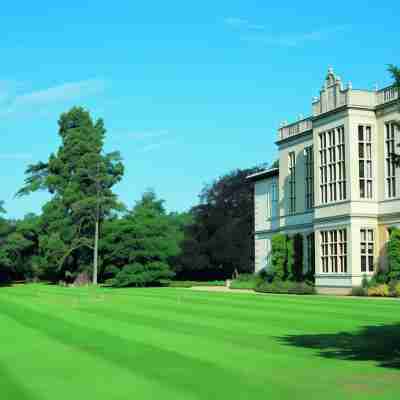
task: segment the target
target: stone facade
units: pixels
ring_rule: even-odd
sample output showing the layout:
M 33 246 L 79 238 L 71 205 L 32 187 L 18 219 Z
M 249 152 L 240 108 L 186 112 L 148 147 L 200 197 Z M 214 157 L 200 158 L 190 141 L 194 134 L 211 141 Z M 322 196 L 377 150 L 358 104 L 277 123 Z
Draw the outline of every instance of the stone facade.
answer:
M 390 227 L 400 225 L 400 170 L 391 163 L 390 152 L 400 152 L 400 131 L 394 123 L 400 120 L 400 104 L 397 90 L 393 87 L 372 91 L 353 89 L 350 83 L 344 88 L 340 78 L 330 68 L 319 95 L 312 101 L 312 116 L 290 124 L 283 123 L 278 132 L 279 168 L 261 172 L 247 178 L 254 183 L 255 225 L 255 272 L 270 266 L 271 237 L 278 232 L 293 235 L 299 233 L 303 236 L 304 270 L 314 268 L 316 285 L 321 292 L 344 292 L 360 284 L 364 275 L 371 276 L 378 267 L 386 268 L 385 245 L 388 239 Z

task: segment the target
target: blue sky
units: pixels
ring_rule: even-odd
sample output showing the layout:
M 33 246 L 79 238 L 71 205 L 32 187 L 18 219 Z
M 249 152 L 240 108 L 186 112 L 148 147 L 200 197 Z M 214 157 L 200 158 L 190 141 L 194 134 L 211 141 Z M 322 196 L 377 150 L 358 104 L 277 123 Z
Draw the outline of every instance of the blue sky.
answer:
M 376 83 L 381 87 L 391 82 L 385 68 L 388 63 L 400 64 L 399 51 L 400 36 L 399 25 L 400 6 L 398 1 L 372 2 L 301 2 L 274 2 L 225 0 L 194 2 L 172 1 L 58 2 L 43 0 L 39 2 L 7 2 L 3 4 L 0 19 L 1 68 L 0 77 L 0 199 L 4 199 L 9 217 L 20 217 L 29 212 L 38 212 L 48 196 L 42 192 L 19 200 L 12 197 L 21 186 L 27 165 L 47 158 L 58 147 L 57 120 L 59 114 L 74 105 L 81 105 L 89 109 L 95 117 L 103 117 L 107 128 L 106 151 L 121 150 L 127 174 L 115 190 L 129 207 L 148 188 L 154 188 L 169 210 L 185 210 L 197 203 L 199 193 L 204 184 L 235 168 L 245 168 L 273 160 L 276 155 L 274 144 L 276 129 L 282 120 L 295 120 L 299 114 L 309 115 L 312 97 L 317 95 L 329 65 L 346 81 L 352 81 L 353 87 L 372 89 Z

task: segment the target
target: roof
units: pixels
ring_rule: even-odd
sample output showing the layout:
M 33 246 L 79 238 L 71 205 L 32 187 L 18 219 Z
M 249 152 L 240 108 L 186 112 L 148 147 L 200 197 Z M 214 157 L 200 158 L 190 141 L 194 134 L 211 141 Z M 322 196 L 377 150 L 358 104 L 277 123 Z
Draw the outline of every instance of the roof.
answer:
M 266 170 L 255 173 L 250 175 L 246 177 L 246 179 L 253 182 L 264 179 L 279 175 L 279 168 L 273 168 Z

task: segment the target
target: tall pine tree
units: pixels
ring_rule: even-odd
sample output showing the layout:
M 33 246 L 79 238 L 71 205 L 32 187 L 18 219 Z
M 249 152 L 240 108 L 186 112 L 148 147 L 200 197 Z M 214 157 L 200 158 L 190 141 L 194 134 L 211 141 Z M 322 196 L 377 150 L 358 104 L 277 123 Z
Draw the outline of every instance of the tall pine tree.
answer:
M 67 273 L 73 276 L 82 270 L 89 269 L 92 263 L 92 283 L 97 284 L 99 227 L 103 219 L 113 210 L 122 208 L 111 188 L 122 179 L 124 170 L 120 155 L 116 152 L 105 154 L 103 150 L 105 134 L 104 124 L 102 120 L 93 121 L 89 113 L 81 107 L 76 107 L 62 114 L 58 122 L 61 145 L 56 154 L 51 154 L 48 161 L 29 166 L 26 172 L 27 176 L 24 187 L 17 194 L 21 196 L 40 190 L 47 190 L 54 196 L 44 209 L 44 234 L 40 244 L 43 262 L 53 278 L 58 278 Z

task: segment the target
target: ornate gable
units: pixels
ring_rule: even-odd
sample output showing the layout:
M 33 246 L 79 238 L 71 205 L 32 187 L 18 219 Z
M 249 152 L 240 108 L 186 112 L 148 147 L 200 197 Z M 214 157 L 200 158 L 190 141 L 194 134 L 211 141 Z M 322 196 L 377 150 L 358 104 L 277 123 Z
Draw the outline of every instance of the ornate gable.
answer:
M 320 97 L 314 98 L 313 105 L 313 116 L 318 115 L 329 111 L 339 107 L 346 104 L 346 97 L 345 93 L 346 91 L 343 87 L 342 81 L 339 76 L 334 73 L 333 68 L 329 67 L 327 75 L 320 91 Z

